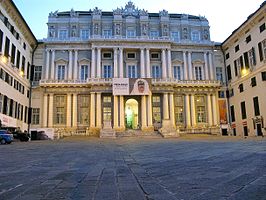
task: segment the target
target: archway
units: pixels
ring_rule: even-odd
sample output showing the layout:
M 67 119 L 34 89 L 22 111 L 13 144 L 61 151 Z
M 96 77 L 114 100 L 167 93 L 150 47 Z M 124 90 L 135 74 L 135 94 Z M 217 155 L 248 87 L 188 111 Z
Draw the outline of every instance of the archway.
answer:
M 129 129 L 137 129 L 139 128 L 138 117 L 138 102 L 134 99 L 129 99 L 126 101 L 125 108 L 125 117 L 126 128 Z

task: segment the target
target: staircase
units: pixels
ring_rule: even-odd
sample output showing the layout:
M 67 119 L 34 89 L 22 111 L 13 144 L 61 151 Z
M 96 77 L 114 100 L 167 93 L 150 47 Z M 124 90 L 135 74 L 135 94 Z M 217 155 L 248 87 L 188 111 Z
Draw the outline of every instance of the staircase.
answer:
M 116 135 L 118 137 L 133 137 L 150 138 L 162 138 L 161 134 L 156 131 L 150 132 L 144 132 L 140 130 L 135 130 L 129 129 L 123 132 L 117 132 Z

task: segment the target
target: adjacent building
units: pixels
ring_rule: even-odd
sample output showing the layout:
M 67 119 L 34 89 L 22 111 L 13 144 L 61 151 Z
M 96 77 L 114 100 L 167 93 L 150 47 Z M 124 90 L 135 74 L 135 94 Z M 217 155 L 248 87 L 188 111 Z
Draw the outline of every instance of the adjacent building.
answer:
M 28 130 L 30 101 L 30 75 L 32 59 L 32 53 L 37 44 L 37 41 L 31 31 L 27 24 L 13 2 L 11 1 L 0 1 L 0 118 L 2 126 L 9 127 L 20 127 L 21 130 Z
M 229 105 L 230 119 L 232 131 L 232 135 L 245 136 L 259 136 L 266 135 L 265 127 L 266 109 L 266 95 L 265 91 L 266 85 L 266 29 L 265 25 L 266 19 L 266 2 L 264 1 L 258 10 L 251 14 L 243 24 L 239 27 L 223 42 L 222 46 L 225 57 L 225 62 L 228 84 L 228 93 Z
M 182 14 L 171 14 L 164 10 L 157 13 L 150 13 L 143 9 L 138 9 L 132 2 L 128 2 L 124 8 L 118 8 L 110 12 L 105 12 L 96 7 L 92 10 L 84 11 L 50 12 L 48 20 L 48 35 L 39 45 L 34 54 L 34 68 L 32 102 L 32 129 L 52 129 L 56 132 L 61 132 L 67 135 L 85 132 L 104 134 L 104 130 L 110 130 L 114 132 L 122 132 L 126 130 L 141 130 L 145 132 L 159 130 L 164 134 L 189 133 L 194 132 L 219 133 L 221 124 L 227 129 L 227 105 L 225 93 L 224 59 L 221 46 L 211 41 L 208 21 L 205 17 Z

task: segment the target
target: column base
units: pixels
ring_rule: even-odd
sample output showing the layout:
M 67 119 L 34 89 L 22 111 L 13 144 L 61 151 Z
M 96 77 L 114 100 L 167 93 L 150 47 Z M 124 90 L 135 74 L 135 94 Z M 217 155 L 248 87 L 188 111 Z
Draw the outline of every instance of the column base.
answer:
M 162 128 L 161 128 L 158 130 L 161 135 L 166 138 L 167 137 L 179 137 L 180 135 L 178 131 L 177 131 L 175 126 L 172 124 L 171 120 L 162 120 Z
M 124 126 L 119 126 L 121 127 L 114 127 L 113 129 L 117 132 L 122 132 L 126 130 Z
M 146 127 L 141 127 L 141 130 L 144 132 L 154 132 L 154 126 L 144 126 Z

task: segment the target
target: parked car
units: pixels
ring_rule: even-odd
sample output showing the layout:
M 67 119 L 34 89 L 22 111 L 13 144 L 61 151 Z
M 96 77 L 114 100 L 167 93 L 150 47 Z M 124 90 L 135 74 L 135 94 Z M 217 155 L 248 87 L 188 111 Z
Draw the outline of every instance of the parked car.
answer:
M 3 144 L 10 144 L 13 140 L 13 135 L 7 130 L 0 130 L 0 143 Z
M 19 139 L 21 141 L 29 141 L 29 137 L 30 138 L 29 134 L 28 134 L 24 132 L 19 131 L 15 131 L 14 133 L 13 131 L 13 135 L 14 139 Z

